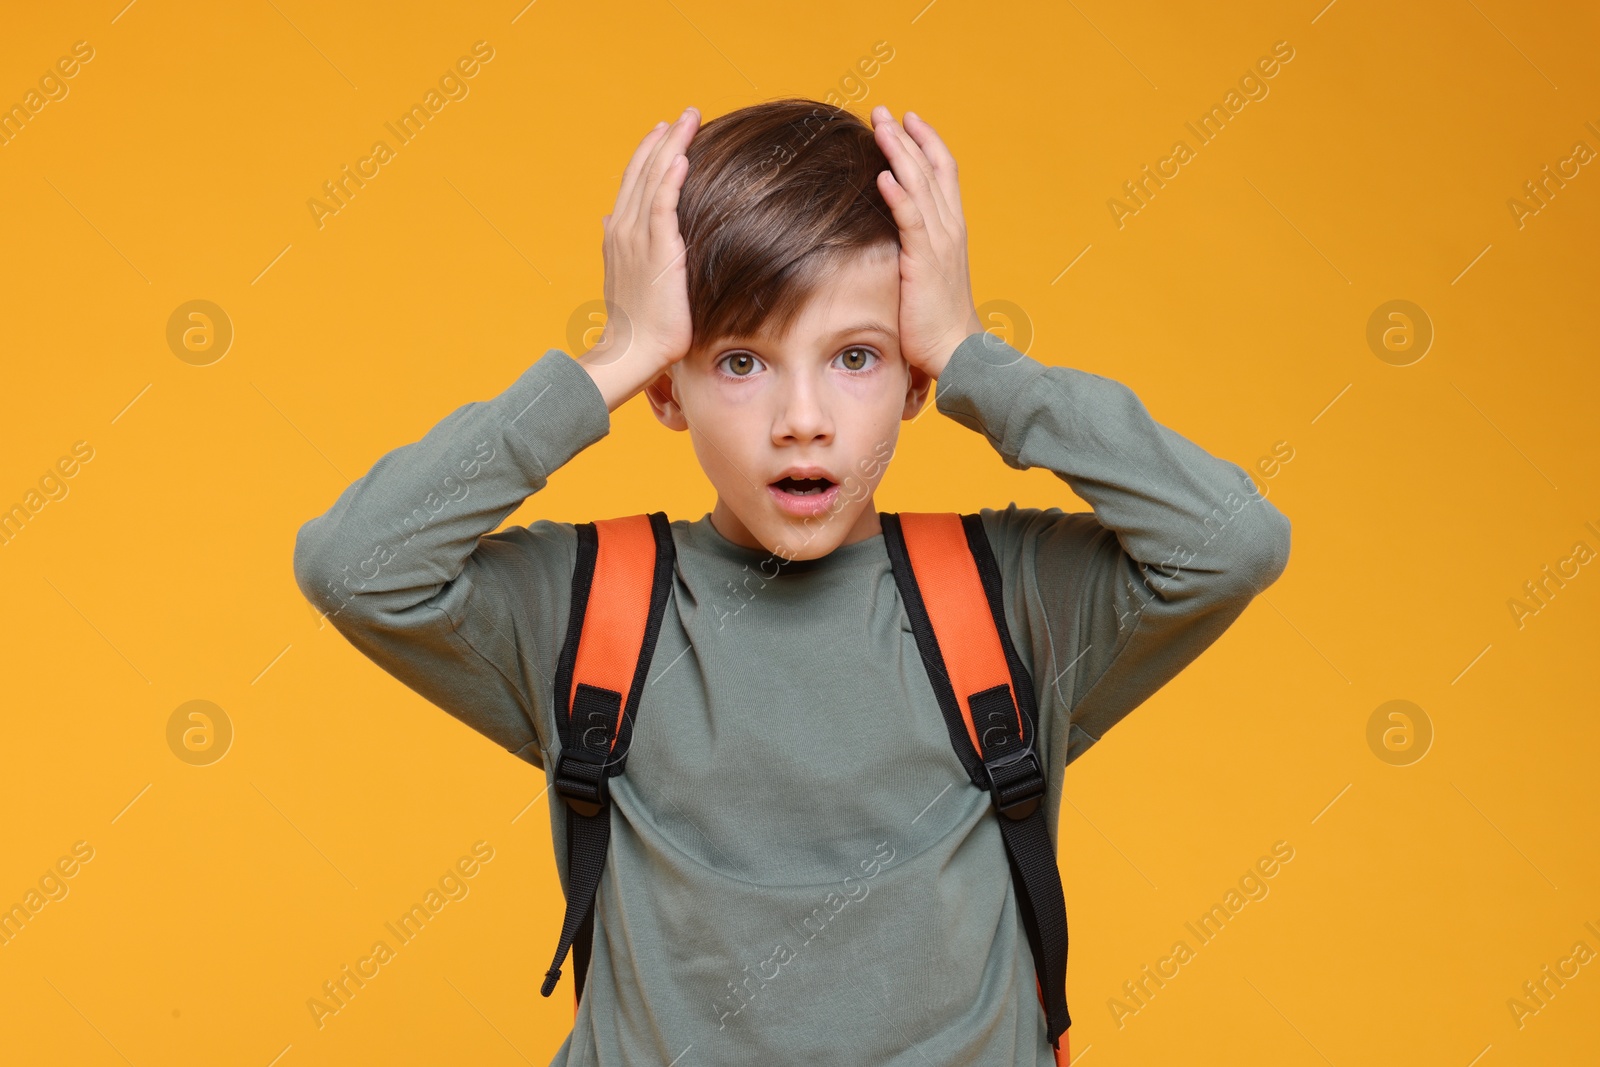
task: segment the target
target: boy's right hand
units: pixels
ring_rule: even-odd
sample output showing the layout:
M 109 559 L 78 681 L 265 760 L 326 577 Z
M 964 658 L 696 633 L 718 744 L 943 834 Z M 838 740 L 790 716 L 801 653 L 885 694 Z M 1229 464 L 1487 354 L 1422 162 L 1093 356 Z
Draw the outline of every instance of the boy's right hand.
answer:
M 693 338 L 687 293 L 686 252 L 677 219 L 678 198 L 688 171 L 684 154 L 698 127 L 701 116 L 689 107 L 671 126 L 661 122 L 644 137 L 626 168 L 613 212 L 603 218 L 604 294 L 608 317 L 599 342 L 578 360 L 593 378 L 612 411 L 688 353 Z

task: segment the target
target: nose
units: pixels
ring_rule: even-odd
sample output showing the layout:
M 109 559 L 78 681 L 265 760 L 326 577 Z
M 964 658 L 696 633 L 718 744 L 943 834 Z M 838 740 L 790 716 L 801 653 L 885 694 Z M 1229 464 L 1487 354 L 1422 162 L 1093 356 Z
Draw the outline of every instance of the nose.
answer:
M 772 426 L 772 441 L 776 445 L 827 443 L 832 439 L 835 430 L 826 386 L 813 373 L 802 371 L 789 375 L 782 390 Z

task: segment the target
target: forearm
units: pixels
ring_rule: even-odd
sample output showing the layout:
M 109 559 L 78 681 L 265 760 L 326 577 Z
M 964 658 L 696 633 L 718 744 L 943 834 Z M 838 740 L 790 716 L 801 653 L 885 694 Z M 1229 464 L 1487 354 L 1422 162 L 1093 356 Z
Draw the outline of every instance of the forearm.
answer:
M 991 338 L 975 335 L 962 341 L 939 382 L 938 407 L 952 418 L 985 435 L 1009 466 L 1049 468 L 1093 508 L 1093 514 L 1012 507 L 986 515 L 1008 585 L 1010 613 L 1033 665 L 1036 688 L 1049 711 L 1055 759 L 1073 760 L 1213 643 L 1285 566 L 1289 547 L 1289 520 L 1252 489 L 1244 471 L 1155 422 L 1132 391 L 1117 382 L 1078 370 L 1044 365 Z
M 481 536 L 491 532 L 531 494 L 541 490 L 552 472 L 609 430 L 609 417 L 593 381 L 564 353 L 552 349 L 494 399 L 466 404 L 443 419 L 420 440 L 384 454 L 367 474 L 347 487 L 328 512 L 304 524 L 297 537 L 294 558 L 295 576 L 307 598 L 334 617 L 349 611 L 399 613 L 426 602 L 460 573 Z
M 936 401 L 941 411 L 986 436 L 1008 465 L 1021 469 L 1041 466 L 1054 472 L 1091 506 L 1099 523 L 1113 532 L 1142 573 L 1150 595 L 1174 604 L 1188 599 L 1251 595 L 1272 582 L 1283 569 L 1288 551 L 1288 519 L 1254 490 L 1246 472 L 1154 421 L 1132 390 L 1111 379 L 1066 367 L 1045 366 L 985 334 L 974 334 L 961 343 L 941 378 Z

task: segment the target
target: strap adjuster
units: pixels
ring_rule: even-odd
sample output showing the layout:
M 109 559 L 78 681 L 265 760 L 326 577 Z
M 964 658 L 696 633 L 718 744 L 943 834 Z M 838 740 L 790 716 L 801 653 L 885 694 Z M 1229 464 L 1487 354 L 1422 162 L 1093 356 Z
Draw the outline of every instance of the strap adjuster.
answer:
M 582 815 L 592 817 L 609 803 L 607 765 L 564 750 L 559 755 L 556 762 L 553 788 L 573 810 Z
M 990 784 L 990 791 L 998 812 L 1011 820 L 1022 820 L 1032 815 L 1038 808 L 1047 791 L 1047 783 L 1035 751 L 1030 748 L 1020 756 L 994 762 L 984 761 L 983 768 Z

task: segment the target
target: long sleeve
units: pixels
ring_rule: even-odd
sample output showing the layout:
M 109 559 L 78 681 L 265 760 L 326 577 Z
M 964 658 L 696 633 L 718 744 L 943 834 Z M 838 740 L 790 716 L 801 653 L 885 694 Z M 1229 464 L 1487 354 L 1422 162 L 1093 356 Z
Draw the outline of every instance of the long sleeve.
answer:
M 985 526 L 1007 580 L 1007 614 L 1015 642 L 1030 649 L 1035 687 L 1053 739 L 1066 738 L 1064 762 L 1073 760 L 1207 648 L 1287 566 L 1290 521 L 1254 489 L 1246 472 L 1154 421 L 1137 396 L 1119 382 L 1079 370 L 1043 364 L 980 332 L 961 342 L 937 384 L 937 409 L 986 438 L 1009 467 L 1050 469 L 1093 509 L 1093 514 L 1031 509 L 982 510 Z M 1062 762 L 1060 741 L 1052 741 L 1052 762 Z
M 491 533 L 563 464 L 610 431 L 610 416 L 600 392 L 583 368 L 562 351 L 550 349 L 498 397 L 461 406 L 419 440 L 389 452 L 346 489 L 326 513 L 303 524 L 294 547 L 294 574 L 303 593 L 354 646 L 409 687 L 526 761 L 542 767 L 550 747 L 550 682 L 568 609 L 576 536 L 572 525 L 541 520 L 497 534 Z

